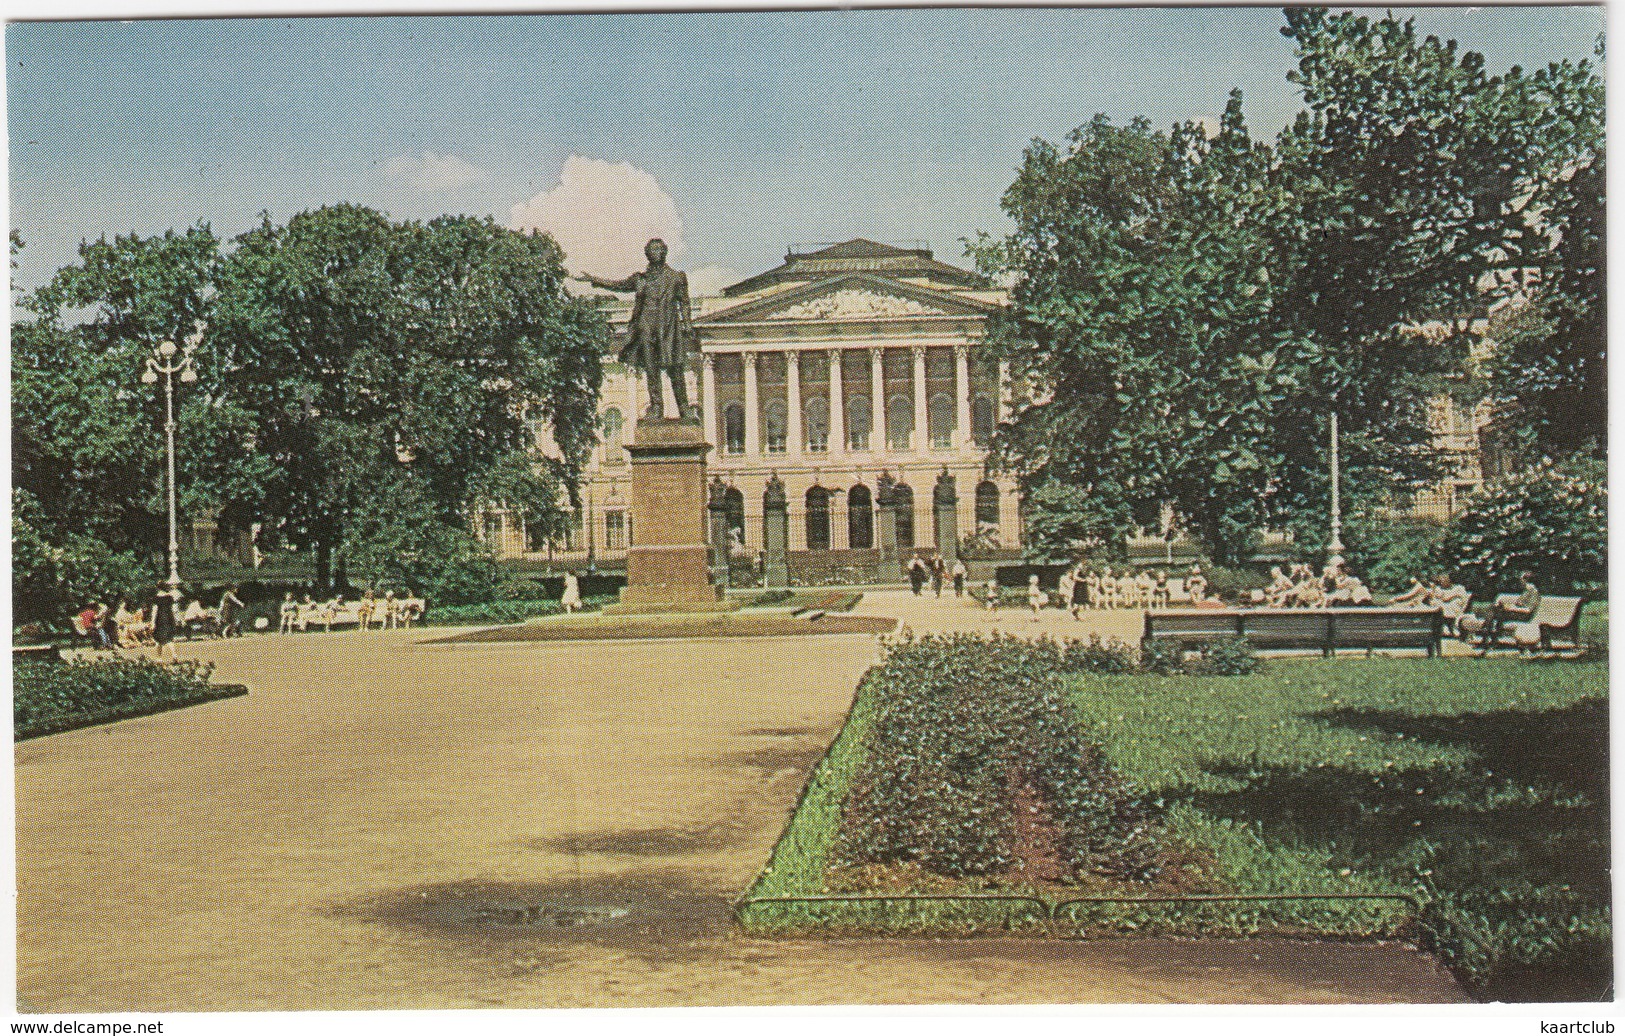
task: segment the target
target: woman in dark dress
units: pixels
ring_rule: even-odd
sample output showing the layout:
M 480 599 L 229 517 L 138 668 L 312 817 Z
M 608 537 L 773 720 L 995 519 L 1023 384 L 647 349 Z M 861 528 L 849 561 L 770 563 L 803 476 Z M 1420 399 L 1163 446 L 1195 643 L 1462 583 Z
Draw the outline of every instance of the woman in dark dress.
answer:
M 156 596 L 154 604 L 153 636 L 157 646 L 158 659 L 162 661 L 167 653 L 170 662 L 177 660 L 176 649 L 174 644 L 176 629 L 174 610 L 175 595 L 169 590 L 161 590 Z

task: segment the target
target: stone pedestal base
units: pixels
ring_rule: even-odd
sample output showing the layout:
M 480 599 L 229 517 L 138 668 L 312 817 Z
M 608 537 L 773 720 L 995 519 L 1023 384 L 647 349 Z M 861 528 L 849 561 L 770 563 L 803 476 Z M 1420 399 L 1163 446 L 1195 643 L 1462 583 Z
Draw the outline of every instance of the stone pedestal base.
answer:
M 617 604 L 604 608 L 606 614 L 714 611 L 732 610 L 737 604 L 724 601 L 722 593 L 712 582 L 705 525 L 706 509 L 705 456 L 710 449 L 697 422 L 644 419 L 636 424 L 632 443 L 626 447 L 631 457 L 633 532 L 634 543 L 628 550 L 628 582 Z

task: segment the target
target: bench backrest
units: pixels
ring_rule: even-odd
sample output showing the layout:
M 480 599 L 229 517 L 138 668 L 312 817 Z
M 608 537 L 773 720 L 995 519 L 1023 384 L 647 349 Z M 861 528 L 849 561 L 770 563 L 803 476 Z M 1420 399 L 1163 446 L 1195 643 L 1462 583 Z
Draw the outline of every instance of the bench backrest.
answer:
M 1259 646 L 1321 644 L 1330 641 L 1349 644 L 1387 641 L 1424 644 L 1439 635 L 1443 622 L 1440 609 L 1356 608 L 1314 609 L 1176 610 L 1146 613 L 1146 634 L 1173 638 L 1243 635 Z
M 1584 598 L 1571 596 L 1543 596 L 1533 620 L 1540 625 L 1557 629 L 1567 628 L 1576 622 L 1584 602 Z M 1495 605 L 1498 609 L 1514 606 L 1520 595 L 1514 594 L 1501 594 L 1496 597 Z

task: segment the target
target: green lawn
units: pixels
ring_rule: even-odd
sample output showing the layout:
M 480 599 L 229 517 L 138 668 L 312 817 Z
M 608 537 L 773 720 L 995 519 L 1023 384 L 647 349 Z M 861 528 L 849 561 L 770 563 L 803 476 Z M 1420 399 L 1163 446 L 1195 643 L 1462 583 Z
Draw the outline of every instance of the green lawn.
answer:
M 1169 834 L 1210 854 L 1214 879 L 1238 892 L 1385 891 L 1413 894 L 1423 903 L 1414 933 L 1490 999 L 1587 999 L 1602 996 L 1611 970 L 1608 849 L 1607 663 L 1498 659 L 1428 660 L 1403 658 L 1275 659 L 1255 676 L 1201 680 L 1139 676 L 1077 678 L 1073 700 L 1117 767 L 1169 804 Z M 1324 905 L 1300 919 L 1322 932 L 1379 934 L 1381 923 L 1366 907 Z
M 1077 713 L 1116 768 L 1165 804 L 1170 865 L 1192 873 L 1166 876 L 1146 895 L 1180 894 L 1335 896 L 1400 894 L 1411 900 L 1309 899 L 1287 902 L 1195 902 L 1086 905 L 1048 925 L 1028 908 L 1009 903 L 767 904 L 743 907 L 740 921 L 752 932 L 902 931 L 936 935 L 989 930 L 1237 935 L 1287 933 L 1347 938 L 1407 937 L 1433 950 L 1484 999 L 1586 1000 L 1607 994 L 1611 971 L 1608 856 L 1607 662 L 1526 661 L 1510 655 L 1488 658 L 1275 658 L 1258 674 L 1242 677 L 1081 675 L 1070 678 Z M 844 728 L 810 780 L 795 815 L 747 898 L 820 895 L 834 890 L 829 865 L 852 780 L 868 752 L 875 696 L 864 687 Z M 1057 890 L 1037 890 L 994 878 L 920 890 L 970 893 L 1033 892 L 1054 902 Z M 1587 630 L 1606 638 L 1605 612 Z

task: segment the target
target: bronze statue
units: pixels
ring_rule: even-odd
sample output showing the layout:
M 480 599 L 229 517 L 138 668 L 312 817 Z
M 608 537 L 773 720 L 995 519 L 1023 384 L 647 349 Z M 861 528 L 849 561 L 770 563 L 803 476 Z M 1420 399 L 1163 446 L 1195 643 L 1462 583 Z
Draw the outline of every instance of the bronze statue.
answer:
M 636 293 L 626 342 L 619 354 L 620 361 L 645 373 L 651 402 L 645 419 L 661 419 L 665 417 L 661 372 L 670 380 L 681 420 L 699 421 L 698 408 L 688 402 L 684 376 L 689 354 L 695 349 L 696 341 L 691 322 L 690 303 L 686 274 L 666 265 L 667 247 L 658 237 L 645 245 L 648 269 L 621 281 L 610 281 L 583 274 L 586 281 L 603 290 Z

